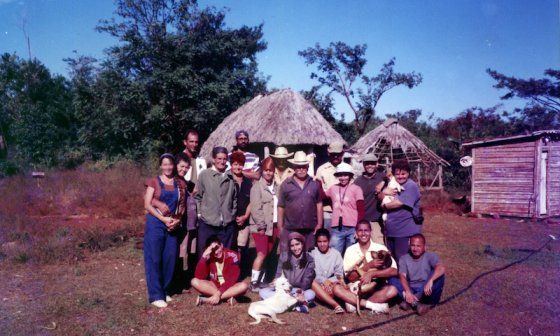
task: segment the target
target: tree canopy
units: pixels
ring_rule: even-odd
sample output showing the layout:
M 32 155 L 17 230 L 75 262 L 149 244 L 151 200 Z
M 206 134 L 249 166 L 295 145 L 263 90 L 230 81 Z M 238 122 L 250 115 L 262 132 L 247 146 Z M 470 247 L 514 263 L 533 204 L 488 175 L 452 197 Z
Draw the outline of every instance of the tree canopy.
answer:
M 410 89 L 420 84 L 423 76 L 415 72 L 407 73 L 399 73 L 394 71 L 395 61 L 394 57 L 383 65 L 378 74 L 374 76 L 369 76 L 364 73 L 364 68 L 367 62 L 365 55 L 367 48 L 365 44 L 352 47 L 343 42 L 331 42 L 328 47 L 324 48 L 317 44 L 298 53 L 305 59 L 306 65 L 315 65 L 318 71 L 311 73 L 310 77 L 317 80 L 323 86 L 330 88 L 330 92 L 336 92 L 343 96 L 354 115 L 354 127 L 359 136 L 363 135 L 375 116 L 377 106 L 382 96 L 388 91 L 398 86 L 404 85 Z

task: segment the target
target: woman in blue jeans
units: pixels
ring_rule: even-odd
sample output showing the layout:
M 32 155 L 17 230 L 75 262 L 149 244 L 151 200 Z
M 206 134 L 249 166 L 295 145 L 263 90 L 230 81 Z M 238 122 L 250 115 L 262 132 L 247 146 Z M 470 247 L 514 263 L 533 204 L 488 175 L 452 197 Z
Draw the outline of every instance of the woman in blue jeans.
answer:
M 364 217 L 364 197 L 361 187 L 351 183 L 353 175 L 353 169 L 348 163 L 340 163 L 336 168 L 335 175 L 339 182 L 328 189 L 325 194 L 332 200 L 333 214 L 332 212 L 331 235 L 330 245 L 335 249 L 343 256 L 346 249 L 355 243 L 356 224 Z
M 161 156 L 159 160 L 161 174 L 155 178 L 151 178 L 146 181 L 146 191 L 144 199 L 144 205 L 147 212 L 144 234 L 144 259 L 149 302 L 159 308 L 164 308 L 171 299 L 169 292 L 177 257 L 178 247 L 177 242 L 178 230 L 185 207 L 185 198 L 186 186 L 184 181 L 175 178 L 175 161 L 173 155 L 166 153 Z M 169 211 L 163 213 L 151 204 L 154 198 L 164 203 Z

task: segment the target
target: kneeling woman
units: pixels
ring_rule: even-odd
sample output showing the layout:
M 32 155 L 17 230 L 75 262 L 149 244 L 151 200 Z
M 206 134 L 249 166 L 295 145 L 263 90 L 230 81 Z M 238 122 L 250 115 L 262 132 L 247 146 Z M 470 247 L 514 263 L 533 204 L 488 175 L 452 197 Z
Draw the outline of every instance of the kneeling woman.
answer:
M 144 201 L 144 206 L 147 211 L 144 235 L 144 258 L 149 300 L 155 307 L 162 308 L 167 306 L 166 302 L 171 300 L 169 291 L 177 257 L 177 245 L 178 229 L 184 209 L 186 186 L 183 181 L 174 178 L 174 157 L 170 154 L 163 154 L 159 159 L 161 175 L 147 180 Z M 171 215 L 164 215 L 151 204 L 154 198 L 165 204 Z
M 344 285 L 343 280 L 344 275 L 343 260 L 339 252 L 335 249 L 330 247 L 330 234 L 328 230 L 321 228 L 315 233 L 316 247 L 310 253 L 314 260 L 315 266 L 316 277 L 312 285 L 312 289 L 316 294 L 318 299 L 324 302 L 333 308 L 336 314 L 340 314 L 344 313 L 344 309 L 340 305 L 334 298 L 333 290 L 335 286 Z
M 288 237 L 289 250 L 287 254 L 282 254 L 279 261 L 276 275 L 276 279 L 282 276 L 286 277 L 292 288 L 292 295 L 298 299 L 298 305 L 295 310 L 307 314 L 309 304 L 315 299 L 315 292 L 311 289 L 312 283 L 315 277 L 315 264 L 312 256 L 308 253 L 304 251 L 305 237 L 298 232 L 291 232 Z M 273 296 L 275 292 L 275 288 L 264 288 L 259 291 L 259 295 L 264 299 Z
M 195 277 L 191 281 L 191 285 L 202 295 L 197 298 L 197 305 L 205 303 L 216 305 L 223 301 L 227 301 L 232 305 L 235 303 L 234 298 L 244 294 L 248 288 L 247 282 L 236 282 L 240 274 L 239 262 L 240 262 L 239 254 L 232 250 L 225 248 L 217 236 L 213 235 L 206 240 L 206 247 L 197 265 L 195 272 Z

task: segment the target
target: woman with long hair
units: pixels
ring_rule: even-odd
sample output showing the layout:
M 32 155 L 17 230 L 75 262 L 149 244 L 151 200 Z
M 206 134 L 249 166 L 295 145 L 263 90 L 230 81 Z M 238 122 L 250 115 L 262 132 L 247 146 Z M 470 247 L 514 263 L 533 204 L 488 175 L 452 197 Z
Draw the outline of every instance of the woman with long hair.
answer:
M 186 186 L 183 181 L 175 178 L 175 161 L 173 155 L 167 153 L 160 156 L 159 161 L 161 175 L 146 180 L 146 192 L 144 198 L 144 205 L 147 212 L 144 234 L 144 256 L 146 279 L 148 290 L 149 302 L 159 308 L 164 308 L 171 299 L 169 291 L 173 276 L 177 256 L 178 228 L 181 222 L 181 218 L 185 210 L 185 194 Z M 155 208 L 151 203 L 154 198 L 165 204 L 170 213 L 164 215 L 161 211 Z
M 291 293 L 298 301 L 297 311 L 304 313 L 309 313 L 309 306 L 313 301 L 315 297 L 315 292 L 311 289 L 313 280 L 315 279 L 315 266 L 313 258 L 309 253 L 304 251 L 305 241 L 305 237 L 301 234 L 297 232 L 291 232 L 288 237 L 288 243 L 289 245 L 288 252 L 281 255 L 276 274 L 276 278 L 283 276 L 286 278 L 292 287 Z M 274 288 L 267 287 L 260 290 L 259 295 L 264 299 L 273 296 L 275 292 Z

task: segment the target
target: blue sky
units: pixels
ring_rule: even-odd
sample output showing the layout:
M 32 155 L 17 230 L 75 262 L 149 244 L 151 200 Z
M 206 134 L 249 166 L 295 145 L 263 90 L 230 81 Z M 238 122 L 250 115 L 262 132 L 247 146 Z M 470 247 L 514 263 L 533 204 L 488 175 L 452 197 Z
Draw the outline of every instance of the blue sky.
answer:
M 392 57 L 396 57 L 396 70 L 402 72 L 416 71 L 424 75 L 423 83 L 415 89 L 397 88 L 384 95 L 378 107 L 378 115 L 416 108 L 422 109 L 425 117 L 432 112 L 437 117 L 449 119 L 470 106 L 490 107 L 500 103 L 499 96 L 504 93 L 493 88 L 494 81 L 486 74 L 485 69 L 492 68 L 506 74 L 521 77 L 541 77 L 546 68 L 560 68 L 560 13 L 559 0 L 520 1 L 509 0 L 403 1 L 348 0 L 344 1 L 280 1 L 204 0 L 199 4 L 230 8 L 225 20 L 230 27 L 264 23 L 264 36 L 269 48 L 258 56 L 260 71 L 270 77 L 269 88 L 309 89 L 315 82 L 308 77 L 313 68 L 306 67 L 297 52 L 318 43 L 325 46 L 334 41 L 343 41 L 351 45 L 366 43 L 368 47 L 366 72 L 370 75 L 376 74 L 379 68 Z M 106 35 L 95 32 L 94 28 L 99 19 L 110 18 L 114 9 L 113 1 L 104 0 L 0 0 L 0 52 L 14 52 L 23 57 L 27 57 L 27 48 L 20 24 L 25 20 L 31 43 L 32 55 L 47 65 L 54 72 L 66 75 L 66 66 L 62 59 L 78 53 L 103 58 L 103 49 L 117 42 Z M 348 120 L 350 110 L 340 99 L 336 105 L 337 112 L 345 112 Z M 512 108 L 516 103 L 507 103 L 506 108 Z

